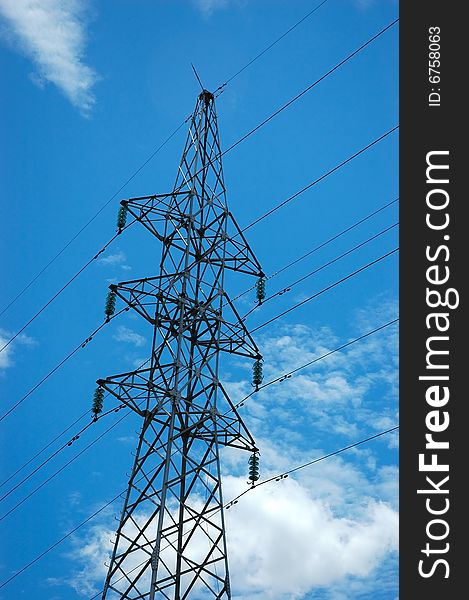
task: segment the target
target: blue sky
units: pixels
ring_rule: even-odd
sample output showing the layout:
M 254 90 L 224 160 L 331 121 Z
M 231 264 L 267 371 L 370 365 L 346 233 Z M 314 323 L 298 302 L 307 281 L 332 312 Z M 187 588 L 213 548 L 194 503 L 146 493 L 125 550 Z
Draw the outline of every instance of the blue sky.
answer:
M 3 210 L 1 248 L 3 258 L 1 310 L 114 193 L 164 139 L 192 112 L 199 88 L 189 64 L 194 62 L 207 89 L 215 89 L 318 3 L 297 0 L 75 1 L 0 0 L 0 62 L 2 74 L 0 162 Z M 392 434 L 247 494 L 226 516 L 234 599 L 394 600 L 397 596 L 397 438 Z M 398 30 L 394 27 L 224 158 L 228 204 L 242 227 L 398 124 Z M 394 325 L 252 397 L 241 410 L 261 449 L 261 478 L 273 475 L 397 424 L 397 331 Z M 384 0 L 331 0 L 225 87 L 217 102 L 221 143 L 226 148 L 398 16 L 397 2 Z M 101 322 L 108 283 L 156 274 L 161 248 L 140 226 L 127 231 L 0 355 L 2 415 Z M 398 138 L 395 133 L 246 233 L 267 275 L 398 196 Z M 10 542 L 0 556 L 1 583 L 125 487 L 139 423 L 130 416 L 0 523 L 0 536 Z M 0 425 L 1 477 L 2 481 L 90 406 L 96 379 L 133 368 L 148 357 L 151 331 L 133 315 L 127 313 L 107 326 Z M 397 317 L 397 256 L 392 256 L 255 333 L 264 357 L 267 380 Z M 184 127 L 14 305 L 0 317 L 0 338 L 7 340 L 113 235 L 119 199 L 171 191 L 186 133 Z M 31 597 L 37 600 L 85 600 L 98 591 L 119 506 L 119 501 L 0 591 L 1 599 Z M 252 328 L 397 246 L 396 227 L 257 310 L 246 321 Z M 274 292 L 398 221 L 396 203 L 360 226 L 270 281 L 267 290 Z M 114 414 L 96 424 L 0 504 L 0 517 L 120 417 Z M 223 453 L 224 495 L 227 500 L 246 488 L 247 456 L 238 452 Z M 250 365 L 240 360 L 225 363 L 223 378 L 236 401 L 250 391 Z M 227 285 L 232 296 L 246 289 L 246 279 L 231 274 Z M 247 294 L 237 303 L 241 312 L 250 309 L 254 298 Z M 20 479 L 19 475 L 0 489 L 4 494 Z M 49 447 L 44 457 L 64 442 L 66 438 Z

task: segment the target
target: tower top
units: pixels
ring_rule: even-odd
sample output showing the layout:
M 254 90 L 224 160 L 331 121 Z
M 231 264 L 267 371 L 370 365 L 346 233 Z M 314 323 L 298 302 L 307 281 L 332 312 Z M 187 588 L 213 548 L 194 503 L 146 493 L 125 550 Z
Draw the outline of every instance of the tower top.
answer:
M 205 101 L 205 104 L 208 105 L 212 102 L 214 101 L 214 94 L 205 89 L 202 89 L 204 90 L 200 93 L 199 98 L 201 101 Z

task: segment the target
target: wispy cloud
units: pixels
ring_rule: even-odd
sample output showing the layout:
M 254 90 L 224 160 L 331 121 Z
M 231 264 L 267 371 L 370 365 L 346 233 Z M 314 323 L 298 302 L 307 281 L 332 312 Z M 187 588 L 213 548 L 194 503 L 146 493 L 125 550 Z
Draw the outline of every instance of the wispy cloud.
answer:
M 135 446 L 137 442 L 137 439 L 133 436 L 119 436 L 116 441 L 120 443 L 128 445 L 129 444 Z
M 13 356 L 18 346 L 32 347 L 37 345 L 37 342 L 31 337 L 24 334 L 21 334 L 10 344 L 0 352 L 0 375 L 7 369 L 14 365 Z M 12 336 L 12 333 L 3 329 L 0 329 L 0 348 L 4 346 Z
M 229 0 L 194 0 L 195 4 L 202 14 L 202 15 L 206 17 L 210 17 L 214 12 L 218 10 L 227 8 L 229 4 Z
M 113 254 L 111 254 L 98 259 L 97 262 L 102 266 L 118 266 L 124 270 L 131 270 L 131 267 L 127 264 L 125 264 L 127 259 L 125 254 L 122 250 L 118 250 Z
M 146 343 L 146 338 L 129 328 L 125 326 L 119 326 L 116 333 L 113 337 L 116 341 L 133 344 L 136 347 L 143 347 Z
M 253 421 L 254 434 L 266 437 L 266 428 L 281 427 L 287 422 L 290 428 L 301 432 L 306 427 L 313 428 L 318 439 L 323 440 L 335 433 L 341 439 L 356 439 L 378 429 L 377 424 L 394 425 L 397 420 L 397 358 L 396 327 L 391 327 L 344 350 L 310 366 L 296 373 L 290 378 L 261 390 L 246 403 L 246 410 Z M 280 327 L 276 334 L 259 340 L 264 357 L 264 380 L 268 382 L 304 364 L 328 353 L 341 343 L 334 333 L 324 328 L 316 330 L 301 326 Z M 235 401 L 239 401 L 250 392 L 249 383 L 244 380 L 227 382 L 227 386 Z M 369 328 L 363 326 L 357 334 L 365 332 Z
M 110 255 L 99 258 L 97 262 L 102 265 L 119 265 L 126 261 L 126 257 L 123 251 L 120 250 L 115 253 Z
M 389 598 L 397 591 L 398 493 L 397 465 L 381 452 L 387 442 L 382 439 L 298 471 L 284 479 L 254 488 L 225 513 L 231 577 L 237 600 L 296 600 L 314 597 L 323 600 L 340 600 L 369 597 L 386 582 Z M 269 478 L 308 462 L 378 430 L 394 425 L 397 419 L 397 399 L 393 385 L 396 374 L 395 332 L 390 328 L 355 345 L 312 366 L 283 382 L 270 386 L 251 397 L 240 411 L 254 435 L 261 454 L 261 479 Z M 301 325 L 290 325 L 259 341 L 265 358 L 265 373 L 267 381 L 338 346 L 344 339 L 326 327 L 314 329 Z M 76 541 L 72 558 L 75 566 L 80 565 L 68 583 L 84 596 L 94 594 L 106 575 L 103 563 L 111 549 L 114 525 L 110 513 Z M 226 448 L 222 452 L 223 489 L 226 502 L 246 489 L 247 458 L 245 453 Z M 224 385 L 237 402 L 252 390 L 242 363 L 236 376 Z M 142 523 L 147 521 L 148 510 L 144 507 L 136 517 Z M 375 322 L 374 310 L 369 306 L 369 320 Z M 135 566 L 145 559 L 134 553 Z M 126 532 L 131 540 L 135 532 L 130 530 Z M 194 552 L 202 551 L 197 542 Z
M 98 78 L 96 72 L 83 62 L 86 36 L 84 17 L 84 4 L 82 0 L 0 0 L 0 12 L 8 26 L 8 37 L 20 51 L 29 57 L 36 64 L 37 70 L 33 79 L 40 84 L 47 82 L 55 84 L 76 108 L 85 115 L 89 113 L 95 103 L 95 98 L 92 89 Z

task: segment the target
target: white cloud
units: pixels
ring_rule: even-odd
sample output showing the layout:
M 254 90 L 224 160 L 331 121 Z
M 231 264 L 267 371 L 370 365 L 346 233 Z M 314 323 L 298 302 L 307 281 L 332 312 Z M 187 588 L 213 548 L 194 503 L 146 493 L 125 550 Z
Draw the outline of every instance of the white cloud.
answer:
M 353 441 L 378 430 L 377 424 L 385 424 L 382 430 L 397 423 L 397 348 L 395 327 L 389 327 L 343 350 L 315 363 L 295 373 L 289 378 L 261 390 L 246 401 L 245 409 L 255 435 L 266 437 L 266 428 L 273 429 L 275 419 L 292 429 L 303 430 L 308 427 L 318 436 L 340 435 Z M 344 341 L 325 328 L 317 330 L 302 326 L 279 326 L 275 334 L 258 341 L 264 357 L 264 382 L 268 382 L 304 364 L 328 353 Z M 251 391 L 246 381 L 230 381 L 227 387 L 237 401 Z M 358 333 L 362 333 L 369 328 L 362 326 Z M 282 437 L 277 429 L 277 437 Z
M 229 0 L 194 0 L 195 4 L 202 14 L 206 17 L 210 17 L 214 12 L 218 10 L 227 8 L 229 4 Z
M 330 506 L 315 499 L 307 489 L 291 478 L 279 484 L 261 487 L 243 498 L 226 514 L 231 574 L 237 600 L 246 599 L 266 600 L 302 598 L 312 588 L 329 585 L 350 576 L 366 577 L 376 568 L 385 555 L 397 550 L 397 513 L 384 503 L 371 501 L 365 505 L 358 516 L 351 518 L 335 515 Z M 225 478 L 224 487 L 229 497 L 240 488 L 241 481 Z
M 389 441 L 384 437 L 295 472 L 285 479 L 260 486 L 245 495 L 225 513 L 233 600 L 299 600 L 312 594 L 324 600 L 372 597 L 385 577 L 389 598 L 397 589 L 396 563 L 398 530 L 398 470 L 385 445 Z M 393 386 L 396 375 L 394 332 L 389 328 L 305 369 L 282 383 L 273 385 L 251 397 L 240 410 L 260 449 L 261 479 L 270 478 L 395 424 L 397 420 L 397 400 Z M 265 373 L 267 381 L 338 346 L 343 341 L 327 328 L 314 330 L 302 325 L 278 327 L 274 335 L 259 340 L 265 357 Z M 76 538 L 73 559 L 80 570 L 73 575 L 70 585 L 85 596 L 95 594 L 107 574 L 103 564 L 113 546 L 109 541 L 115 528 L 110 512 L 105 519 L 95 525 L 80 539 Z M 246 488 L 247 454 L 227 448 L 222 450 L 223 493 L 226 503 Z M 251 365 L 240 361 L 237 376 L 224 383 L 235 403 L 253 390 L 245 376 Z M 135 555 L 135 566 L 144 560 Z M 194 592 L 194 600 L 204 597 Z M 360 333 L 368 328 L 363 323 Z
M 129 271 L 132 269 L 130 265 L 126 264 L 127 257 L 123 251 L 119 250 L 112 254 L 97 259 L 97 263 L 102 266 L 120 267 L 123 271 Z M 115 283 L 118 281 L 114 278 L 105 280 L 111 283 Z
M 85 43 L 84 4 L 82 0 L 0 0 L 0 11 L 9 26 L 8 36 L 13 38 L 15 45 L 36 64 L 38 71 L 32 78 L 42 85 L 46 80 L 56 85 L 75 107 L 87 115 L 96 101 L 92 91 L 93 86 L 97 80 L 97 73 L 83 62 Z
M 116 333 L 113 337 L 116 341 L 130 343 L 137 347 L 143 347 L 146 343 L 146 338 L 129 328 L 125 326 L 119 326 Z
M 29 347 L 33 347 L 37 345 L 37 342 L 31 337 L 21 333 L 16 339 L 0 352 L 0 375 L 7 369 L 14 365 L 13 356 L 18 345 Z M 12 333 L 3 329 L 0 329 L 0 349 L 10 340 L 13 335 Z
M 120 250 L 115 253 L 98 259 L 98 263 L 102 265 L 120 265 L 126 261 L 126 254 Z
M 136 369 L 140 369 L 141 367 L 149 362 L 149 358 L 140 356 L 140 357 L 133 358 L 129 357 L 125 359 L 127 360 L 128 359 L 129 364 Z
M 129 444 L 133 445 L 131 446 L 136 446 L 137 442 L 137 439 L 133 436 L 119 436 L 116 441 L 120 443 L 128 445 Z
M 298 481 L 287 479 L 277 484 L 261 486 L 246 495 L 226 513 L 226 526 L 232 586 L 235 600 L 292 600 L 301 598 L 311 589 L 340 583 L 350 576 L 361 578 L 369 577 L 385 557 L 392 557 L 397 552 L 398 514 L 388 504 L 365 497 L 360 506 L 353 514 L 340 514 L 329 504 L 314 496 L 313 491 Z M 82 568 L 74 574 L 69 583 L 82 596 L 93 595 L 106 576 L 106 568 L 103 564 L 112 549 L 113 522 L 108 518 L 100 524 L 93 526 L 82 540 L 76 539 L 72 557 Z M 247 488 L 244 477 L 227 476 L 224 480 L 225 497 L 231 498 Z M 146 555 L 133 553 L 131 561 L 126 565 L 129 570 L 144 561 Z M 202 554 L 206 537 L 202 536 L 191 552 Z M 148 519 L 142 512 L 135 520 L 142 525 Z M 130 525 L 125 534 L 132 538 L 134 525 Z M 170 563 L 169 548 L 165 560 Z M 195 599 L 204 597 L 194 592 Z

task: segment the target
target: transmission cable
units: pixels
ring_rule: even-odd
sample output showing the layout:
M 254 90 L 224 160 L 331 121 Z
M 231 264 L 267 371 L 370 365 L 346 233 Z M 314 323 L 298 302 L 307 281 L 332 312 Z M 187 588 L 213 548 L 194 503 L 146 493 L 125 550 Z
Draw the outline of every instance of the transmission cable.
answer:
M 320 8 L 330 0 L 324 0 L 298 21 L 279 37 L 274 41 L 236 72 L 232 75 L 222 84 L 214 91 L 215 95 L 223 90 L 227 85 L 261 57 L 302 23 L 315 13 Z
M 222 152 L 218 154 L 216 158 L 209 161 L 208 165 L 200 169 L 193 175 L 195 176 L 200 173 L 215 160 L 218 160 L 229 152 L 253 134 L 301 97 L 334 72 L 353 57 L 382 35 L 400 20 L 396 19 L 349 55 L 325 74 L 285 104 L 259 124 Z M 250 224 L 242 230 L 243 232 L 251 227 L 277 210 L 282 206 L 323 179 L 372 146 L 383 139 L 398 128 L 398 125 L 391 130 L 351 157 L 320 178 L 308 185 L 294 196 L 289 198 L 255 221 Z M 65 287 L 56 294 L 35 316 L 0 349 L 0 352 L 20 334 L 74 279 L 84 270 L 89 266 L 94 259 L 92 259 L 67 283 Z
M 0 483 L 0 488 L 2 487 L 12 479 L 38 457 L 55 442 L 61 438 L 66 433 L 75 425 L 89 415 L 89 411 L 88 409 L 74 421 L 47 443 L 29 459 L 20 467 L 6 479 Z M 65 444 L 61 447 L 59 451 L 64 449 L 69 446 L 70 441 L 75 441 L 81 434 L 87 428 L 96 421 L 107 415 L 117 411 L 117 409 L 113 409 L 100 415 L 90 423 L 82 430 L 76 434 Z M 42 467 L 50 461 L 58 452 L 54 452 L 45 460 L 41 466 Z M 151 356 L 143 362 L 137 369 L 140 369 L 151 360 Z M 36 469 L 25 478 L 28 479 L 38 470 Z M 105 394 L 104 399 L 109 396 L 109 394 Z
M 0 589 L 5 586 L 41 559 L 48 554 L 55 548 L 94 518 L 108 507 L 121 496 L 122 492 L 121 492 L 89 516 L 77 526 L 62 537 L 40 554 L 19 570 L 15 572 L 12 576 L 1 584 L 0 585 Z
M 315 298 L 321 295 L 339 285 L 363 271 L 379 262 L 399 250 L 397 248 L 389 252 L 370 262 L 330 285 L 317 292 L 304 300 L 270 319 L 252 330 L 252 332 L 256 331 L 260 329 L 286 314 Z M 38 467 L 34 470 L 25 478 L 1 498 L 0 501 L 5 498 L 38 471 L 41 467 L 45 465 L 61 451 L 67 447 L 70 443 L 67 443 L 57 450 L 51 455 Z M 39 387 L 40 383 L 33 388 L 27 395 L 23 396 L 22 401 L 27 398 L 30 393 Z M 301 281 L 312 274 L 311 273 L 298 280 Z M 127 309 L 122 310 L 114 316 L 116 316 Z M 150 359 L 147 359 L 140 367 L 144 365 Z M 87 425 L 83 431 L 87 429 L 91 425 Z M 329 261 L 329 264 L 335 261 Z M 362 246 L 365 242 L 357 247 Z M 76 435 L 80 436 L 81 432 Z M 246 319 L 246 315 L 242 320 Z M 54 373 L 54 370 L 49 373 Z M 14 407 L 9 411 L 14 410 Z M 276 293 L 273 297 L 278 295 Z M 58 366 L 54 369 L 57 370 Z M 72 439 L 75 440 L 76 436 Z M 350 253 L 350 251 L 344 254 Z M 60 364 L 63 364 L 63 360 Z M 45 379 L 41 380 L 45 382 Z M 6 416 L 5 414 L 2 419 Z M 19 404 L 17 403 L 15 407 Z
M 268 276 L 266 276 L 266 281 L 270 280 L 291 267 L 324 247 L 355 228 L 361 224 L 395 203 L 400 199 L 396 198 L 377 209 L 336 234 L 300 256 L 296 258 Z M 231 301 L 234 302 L 256 288 L 256 284 L 252 285 L 252 286 L 235 296 Z
M 89 410 L 86 410 L 85 412 L 69 425 L 60 433 L 55 436 L 52 440 L 47 443 L 29 459 L 20 467 L 16 469 L 16 471 L 9 476 L 2 482 L 0 484 L 0 488 L 10 481 L 44 452 L 48 448 L 58 440 L 73 427 L 87 416 L 89 415 Z
M 22 573 L 33 565 L 81 528 L 103 511 L 118 499 L 125 491 L 121 492 L 84 520 L 78 525 L 37 556 L 27 564 L 17 571 L 0 585 L 0 589 L 4 587 Z M 375 434 L 375 435 L 338 450 L 322 457 L 312 460 L 307 466 L 336 455 L 358 445 L 379 437 L 397 429 L 398 427 Z M 292 472 L 301 468 L 305 468 L 305 465 L 301 465 L 289 472 Z M 234 502 L 238 498 L 234 498 L 231 502 Z
M 297 304 L 252 330 L 251 334 L 268 324 L 318 296 L 333 288 L 387 257 L 399 250 L 397 248 L 378 258 L 330 285 L 308 298 Z M 39 387 L 66 362 L 77 352 L 87 344 L 102 327 L 110 321 L 106 321 L 98 327 L 85 342 L 78 345 L 57 365 L 6 412 L 0 418 L 0 422 L 2 421 L 21 404 Z M 128 306 L 114 315 L 113 318 L 128 310 Z
M 318 79 L 304 89 L 294 97 L 280 107 L 252 129 L 250 130 L 225 150 L 218 153 L 214 158 L 209 160 L 206 164 L 193 174 L 192 177 L 195 177 L 224 156 L 256 132 L 262 127 L 273 119 L 321 82 L 359 53 L 397 23 L 399 22 L 399 18 L 397 18 L 369 39 L 363 44 Z M 397 129 L 398 125 L 375 141 L 370 146 L 379 141 Z M 257 221 L 242 230 L 242 231 L 254 225 Z M 310 187 L 318 182 L 314 182 L 308 186 Z M 353 160 L 354 156 L 347 160 Z M 337 166 L 339 168 L 344 165 Z
M 380 326 L 320 356 L 315 358 L 310 361 L 259 386 L 234 406 L 234 408 L 228 410 L 221 416 L 225 417 L 236 409 L 242 407 L 249 398 L 262 389 L 274 384 L 290 378 L 293 374 L 334 354 L 398 322 L 397 318 Z M 104 432 L 76 456 L 62 467 L 51 477 L 38 486 L 32 493 L 27 496 L 16 505 L 13 510 L 15 509 L 37 491 L 43 487 L 54 477 L 62 471 L 87 449 L 110 431 L 116 424 Z M 120 406 L 110 410 L 101 416 L 103 417 L 119 410 L 124 407 Z M 56 452 L 47 459 L 44 464 L 48 463 L 58 452 Z M 126 416 L 131 412 L 126 412 L 119 422 Z M 13 489 L 18 489 L 22 482 Z M 0 520 L 1 521 L 8 515 L 4 515 Z M 73 440 L 77 439 L 78 435 L 74 436 Z M 32 473 L 25 479 L 29 479 Z M 89 427 L 93 422 L 88 425 Z M 60 451 L 65 448 L 61 448 Z
M 0 503 L 4 500 L 12 493 L 32 477 L 36 473 L 65 448 L 69 447 L 82 436 L 84 432 L 98 421 L 112 413 L 117 412 L 126 406 L 121 404 L 120 406 L 105 412 L 97 416 L 80 430 L 76 434 L 57 449 L 46 459 L 25 477 L 1 497 L 0 498 Z M 82 418 L 80 417 L 74 424 Z M 89 414 L 88 410 L 85 414 Z M 70 429 L 71 426 L 66 429 Z M 61 436 L 57 436 L 56 439 Z M 7 481 L 13 476 L 10 477 Z
M 291 378 L 295 373 L 316 363 L 358 342 L 363 340 L 376 333 L 399 322 L 399 318 L 396 318 L 354 339 L 339 346 L 332 350 L 325 353 L 282 375 L 277 377 L 270 381 L 260 385 L 241 400 L 235 405 L 235 409 L 242 407 L 248 399 L 259 391 L 276 383 L 281 383 L 287 379 Z M 231 409 L 222 415 L 225 416 L 233 411 Z
M 109 432 L 117 426 L 122 421 L 129 416 L 130 412 L 126 412 L 119 419 L 92 441 L 73 457 L 45 480 L 10 509 L 0 517 L 0 522 L 12 513 L 18 508 L 27 500 L 58 475 L 90 448 Z
M 350 162 L 384 139 L 400 127 L 396 126 L 389 130 L 327 172 L 292 195 L 256 219 L 241 230 L 243 232 L 249 229 L 294 199 Z M 31 324 L 55 298 L 57 298 L 78 276 L 82 272 L 94 261 L 119 234 L 116 234 L 103 248 L 103 249 L 85 264 L 40 310 L 0 349 L 0 353 Z M 136 218 L 125 227 L 127 228 L 136 222 Z M 238 232 L 233 238 L 239 236 Z
M 353 160 L 384 139 L 398 129 L 399 129 L 399 125 L 397 125 L 380 136 L 370 143 L 324 174 L 273 208 L 259 217 L 242 229 L 243 232 L 249 229 L 291 201 L 335 172 Z
M 360 219 L 353 224 L 301 256 L 282 267 L 270 275 L 267 279 L 271 279 L 314 252 L 357 226 L 396 202 L 399 199 L 395 199 L 379 208 L 366 216 Z M 82 415 L 38 451 L 27 461 L 6 479 L 0 483 L 0 489 L 39 456 L 56 441 L 60 438 L 76 424 L 89 414 L 89 410 L 86 410 Z M 70 442 L 66 442 L 65 444 L 55 451 L 17 485 L 8 492 L 4 497 L 8 495 L 33 475 L 59 453 L 68 446 Z M 289 288 L 336 261 L 339 257 L 323 265 L 290 285 Z M 378 236 L 373 236 L 353 249 L 348 251 L 345 255 L 360 247 Z M 255 285 L 233 299 L 233 302 L 242 296 L 255 287 Z M 75 440 L 88 426 L 79 432 L 71 439 Z M 140 369 L 151 359 L 148 359 L 139 366 Z M 280 291 L 270 297 L 269 299 L 282 294 Z M 396 225 L 394 225 L 376 235 L 380 235 Z M 250 312 L 260 306 L 256 305 Z M 243 320 L 247 317 L 249 313 L 244 316 Z M 267 299 L 262 302 L 265 303 Z M 100 418 L 105 415 L 101 415 Z
M 118 195 L 146 166 L 162 149 L 180 130 L 191 118 L 192 114 L 179 124 L 179 125 L 145 160 L 129 177 L 119 188 L 98 210 L 88 221 L 64 246 L 3 309 L 0 313 L 0 317 L 10 308 L 61 255 Z M 298 21 L 284 33 L 231 76 L 222 84 L 217 88 L 216 92 L 220 92 L 233 80 L 302 23 L 311 16 L 329 0 L 324 0 Z
M 297 197 L 306 190 L 309 189 L 335 172 L 343 166 L 385 138 L 398 128 L 398 125 L 379 137 L 335 167 L 324 174 L 270 210 L 262 215 L 242 229 L 243 232 L 261 221 L 271 214 Z M 9 341 L 2 349 L 2 350 L 18 336 L 34 319 L 35 317 L 16 334 Z M 68 360 L 80 348 L 76 348 L 64 361 Z M 0 423 L 16 406 L 0 418 Z M 37 316 L 44 310 L 45 306 L 35 315 Z M 89 264 L 99 255 L 96 256 L 86 264 Z M 136 221 L 135 220 L 125 227 L 127 228 Z M 76 274 L 69 282 L 69 283 L 78 276 Z M 240 234 L 237 234 L 232 237 L 236 237 Z M 25 398 L 22 398 L 20 402 L 21 403 Z M 59 292 L 54 297 L 54 298 L 58 296 Z M 84 266 L 80 272 L 84 270 Z M 46 378 L 52 374 L 51 372 Z M 50 304 L 51 300 L 47 303 Z
M 314 82 L 303 90 L 293 98 L 283 105 L 258 125 L 229 147 L 229 148 L 220 154 L 220 157 L 226 154 L 279 114 L 325 79 L 346 63 L 352 58 L 391 28 L 400 20 L 398 18 L 395 20 L 369 39 L 363 44 Z
M 123 313 L 129 310 L 129 308 L 125 307 L 106 320 L 92 332 L 88 338 L 81 342 L 61 361 L 52 369 L 19 400 L 0 417 L 0 423 L 15 410 L 19 406 L 36 390 L 73 356 L 75 354 L 81 349 L 87 346 L 87 345 L 102 328 L 113 319 Z
M 288 103 L 288 104 L 283 107 L 262 123 L 254 130 L 253 130 L 247 134 L 237 142 L 225 151 L 223 154 L 225 154 L 237 145 L 242 141 L 251 135 L 255 130 L 259 129 L 262 125 L 266 123 L 270 120 L 277 114 L 283 110 L 289 105 L 293 102 L 300 97 L 315 85 L 320 81 L 319 79 L 316 83 L 311 86 L 310 87 Z M 332 73 L 334 70 L 340 66 L 359 51 L 362 49 L 377 37 L 383 33 L 398 21 L 398 18 L 397 20 L 383 30 L 376 36 L 370 40 L 365 44 L 357 50 L 351 55 L 341 63 L 328 72 L 328 74 Z M 13 577 L 14 578 L 15 577 L 22 572 L 29 566 L 35 562 L 45 554 L 44 552 L 40 557 L 36 558 L 33 562 L 28 565 L 21 570 L 16 573 Z M 98 511 L 91 517 L 86 520 L 86 522 L 87 522 L 97 514 L 103 510 L 104 510 L 105 507 L 104 507 Z M 64 539 L 73 533 L 78 528 L 76 528 L 69 534 L 63 538 L 59 542 L 54 545 L 54 547 Z M 106 505 L 107 506 L 118 498 L 120 494 L 118 496 Z M 0 586 L 1 587 L 10 581 L 11 581 L 12 578 L 9 579 L 9 580 Z M 292 310 L 301 304 L 303 303 L 301 303 L 290 309 L 288 310 Z M 248 227 L 250 227 L 254 225 L 257 221 L 255 223 L 251 223 Z M 327 75 L 327 74 L 321 78 L 321 80 L 325 78 Z M 86 523 L 84 522 L 78 527 L 80 527 Z M 266 323 L 264 324 L 258 328 L 262 327 L 268 323 Z M 384 258 L 386 255 L 377 260 L 381 260 L 381 258 Z M 275 210 L 280 207 L 281 206 L 279 206 L 274 209 Z M 179 126 L 182 127 L 184 123 L 183 123 Z M 397 127 L 392 130 L 393 131 L 398 128 Z M 278 316 L 284 316 L 282 315 L 286 313 L 281 313 L 283 314 Z M 116 191 L 116 195 L 118 194 L 120 190 L 117 193 Z M 266 215 L 261 218 L 265 218 Z M 397 251 L 397 249 L 393 251 L 393 252 Z M 307 301 L 311 299 L 313 298 L 309 298 Z M 143 166 L 140 168 L 143 168 L 144 164 Z M 22 332 L 18 332 L 18 334 L 20 333 Z M 385 433 L 387 432 L 383 432 L 383 434 Z M 47 553 L 49 550 L 45 552 Z M 271 322 L 272 320 L 268 321 Z M 392 252 L 388 254 L 391 254 Z M 115 426 L 117 424 L 116 422 Z M 52 549 L 52 548 L 53 547 L 49 548 Z M 372 264 L 374 263 L 369 263 Z M 288 312 L 290 311 L 285 311 Z M 278 318 L 280 317 L 275 317 Z M 392 430 L 387 430 L 390 431 Z M 368 438 L 371 439 L 373 438 Z M 315 462 L 317 461 L 312 461 Z M 301 468 L 303 467 L 298 467 Z
M 355 276 L 361 272 L 399 251 L 398 247 L 370 262 L 319 291 L 275 316 L 250 331 L 251 334 L 266 326 L 276 320 L 296 309 L 315 298 L 321 295 Z
M 290 474 L 305 468 L 354 448 L 365 443 L 383 436 L 398 430 L 400 426 L 395 426 L 393 427 L 375 434 L 337 450 L 324 455 L 276 475 L 255 484 L 245 490 L 239 494 L 223 507 L 227 509 L 238 502 L 240 498 L 257 488 L 268 483 L 275 481 L 277 482 L 288 477 Z
M 399 429 L 397 426 L 364 439 L 360 441 L 316 459 L 271 478 L 267 481 L 260 482 L 257 486 L 274 480 L 277 482 L 286 478 L 290 473 L 307 467 L 338 454 L 379 437 Z M 398 322 L 399 319 L 395 319 L 333 350 L 322 356 L 315 359 L 296 369 L 261 386 L 263 388 L 273 384 L 273 383 L 280 382 L 291 376 L 291 374 L 324 358 L 334 353 L 387 327 Z M 245 492 L 224 504 L 224 508 L 228 509 L 232 506 L 238 503 L 239 499 Z M 243 406 L 245 401 L 254 394 L 258 390 L 255 390 L 236 405 L 236 408 Z M 147 560 L 145 560 L 127 573 L 131 573 L 144 565 Z M 94 600 L 100 596 L 100 591 L 88 600 Z M 114 582 L 117 583 L 126 577 L 123 575 Z M 234 412 L 232 408 L 221 416 L 226 416 L 230 412 Z M 168 548 L 169 544 L 163 548 L 162 551 Z M 214 516 L 220 510 L 213 512 Z M 251 491 L 252 487 L 246 491 Z
M 60 256 L 81 234 L 118 195 L 142 170 L 159 152 L 179 131 L 188 121 L 193 116 L 186 118 L 148 157 L 130 176 L 120 187 L 98 210 L 85 224 L 65 245 L 33 278 L 3 309 L 0 313 L 0 316 L 22 296 L 35 282 Z M 91 263 L 87 263 L 83 270 Z M 77 276 L 82 272 L 80 271 Z
M 292 473 L 315 464 L 322 461 L 342 453 L 348 450 L 398 430 L 400 426 L 395 426 L 395 427 L 385 430 L 342 448 L 291 469 L 283 473 L 262 481 L 248 488 L 237 496 L 225 504 L 222 508 L 229 509 L 240 501 L 238 500 L 247 493 L 252 491 L 258 487 L 273 481 L 277 482 L 286 478 Z M 140 568 L 147 563 L 149 559 L 146 559 L 128 572 L 127 575 Z M 94 600 L 102 594 L 102 590 L 89 599 L 90 600 Z M 115 585 L 127 576 L 123 575 L 114 582 Z M 168 544 L 162 548 L 161 553 L 171 546 Z M 220 508 L 212 513 L 212 517 L 220 512 Z M 190 533 L 188 530 L 183 536 L 184 537 Z
M 398 226 L 398 221 L 392 225 L 384 229 L 356 245 L 352 248 L 314 269 L 278 291 L 265 298 L 246 313 L 242 319 L 243 321 L 253 312 L 263 306 L 266 302 L 291 291 L 292 288 L 331 265 L 335 263 L 383 235 Z
M 120 235 L 121 231 L 119 231 L 84 265 L 68 281 L 43 305 L 41 309 L 36 312 L 30 320 L 17 331 L 0 349 L 0 353 L 6 349 L 29 325 L 33 323 L 38 316 L 81 274 L 88 266 L 98 259 L 101 254 L 105 252 L 109 245 Z M 132 222 L 125 226 L 122 230 L 123 231 L 132 225 L 136 221 L 135 218 Z

